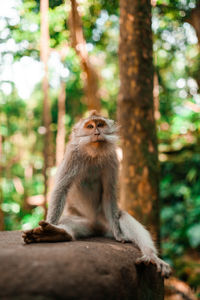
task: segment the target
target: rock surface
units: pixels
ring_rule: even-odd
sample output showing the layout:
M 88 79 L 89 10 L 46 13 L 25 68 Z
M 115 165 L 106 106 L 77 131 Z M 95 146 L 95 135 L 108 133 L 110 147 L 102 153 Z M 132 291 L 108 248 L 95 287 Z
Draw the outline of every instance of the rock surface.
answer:
M 121 244 L 110 239 L 96 238 L 72 242 L 53 243 L 33 244 L 25 245 L 21 238 L 21 232 L 17 231 L 11 232 L 0 232 L 0 300 L 10 299 L 27 300 L 50 300 L 57 299 L 84 300 L 157 300 L 163 299 L 163 281 L 156 271 L 154 266 L 135 266 L 135 260 L 140 254 L 136 247 L 130 244 Z

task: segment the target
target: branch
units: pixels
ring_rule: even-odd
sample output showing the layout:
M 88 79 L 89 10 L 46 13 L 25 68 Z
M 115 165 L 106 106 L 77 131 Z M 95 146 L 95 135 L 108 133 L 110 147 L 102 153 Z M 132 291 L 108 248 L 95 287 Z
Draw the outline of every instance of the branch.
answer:
M 84 36 L 82 27 L 81 16 L 79 15 L 78 8 L 76 1 L 77 0 L 71 0 L 71 14 L 69 20 L 69 25 L 71 34 L 71 38 L 72 46 L 75 50 L 78 56 L 80 57 L 82 68 L 85 74 L 85 92 L 87 100 L 86 102 L 87 102 L 88 109 L 93 109 L 100 110 L 100 100 L 98 92 L 98 77 L 96 72 L 90 62 L 90 61 L 87 50 L 86 43 Z

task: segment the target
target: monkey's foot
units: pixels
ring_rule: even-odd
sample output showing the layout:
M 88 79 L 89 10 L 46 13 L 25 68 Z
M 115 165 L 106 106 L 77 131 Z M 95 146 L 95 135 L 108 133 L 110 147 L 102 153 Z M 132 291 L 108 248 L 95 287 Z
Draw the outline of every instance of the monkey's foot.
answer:
M 25 243 L 29 244 L 30 243 L 49 242 L 56 242 L 67 241 L 71 241 L 72 239 L 71 235 L 67 233 L 64 229 L 56 227 L 57 226 L 52 225 L 45 221 L 40 221 L 39 224 L 40 226 L 35 228 L 31 230 L 24 231 L 22 237 L 23 238 Z
M 150 255 L 144 255 L 136 260 L 136 264 L 139 264 L 144 263 L 145 265 L 154 264 L 156 267 L 158 272 L 160 272 L 162 277 L 168 278 L 171 275 L 172 271 L 170 265 L 165 262 L 154 254 Z

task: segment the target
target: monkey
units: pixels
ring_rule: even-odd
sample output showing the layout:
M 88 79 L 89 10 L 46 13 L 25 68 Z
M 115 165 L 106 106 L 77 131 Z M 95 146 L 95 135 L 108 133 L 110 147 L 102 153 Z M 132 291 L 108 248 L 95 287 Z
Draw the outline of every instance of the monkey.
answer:
M 132 242 L 141 250 L 141 257 L 137 259 L 136 263 L 154 264 L 163 277 L 169 277 L 171 270 L 170 266 L 158 257 L 158 253 L 150 234 L 138 221 L 125 211 L 119 209 L 117 202 L 117 190 L 118 172 L 119 164 L 116 153 L 116 143 L 118 139 L 118 129 L 116 124 L 113 120 L 103 117 L 95 111 L 92 111 L 87 118 L 82 119 L 73 127 L 63 160 L 58 168 L 55 180 L 55 185 L 49 203 L 46 221 L 39 221 L 39 227 L 23 232 L 23 238 L 26 243 L 70 241 L 95 236 L 111 237 L 120 242 Z

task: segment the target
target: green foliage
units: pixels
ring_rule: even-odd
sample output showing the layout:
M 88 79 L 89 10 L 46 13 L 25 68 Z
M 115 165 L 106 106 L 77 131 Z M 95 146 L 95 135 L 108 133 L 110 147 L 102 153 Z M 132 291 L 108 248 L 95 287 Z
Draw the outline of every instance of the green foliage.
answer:
M 198 273 L 198 264 L 194 262 L 193 256 L 200 250 L 200 229 L 199 225 L 200 215 L 200 177 L 198 172 L 200 165 L 200 157 L 199 153 L 200 147 L 200 122 L 198 110 L 199 105 L 198 82 L 199 63 L 199 51 L 197 43 L 197 38 L 194 30 L 186 21 L 190 15 L 191 9 L 195 7 L 195 1 L 166 1 L 162 0 L 157 2 L 153 15 L 154 43 L 154 50 L 156 69 L 159 82 L 159 108 L 161 116 L 158 121 L 159 155 L 161 163 L 161 174 L 160 195 L 162 203 L 161 218 L 162 224 L 161 228 L 162 244 L 162 250 L 164 258 L 170 261 L 176 271 L 176 275 L 183 280 L 187 280 L 190 285 L 197 289 L 199 276 Z M 192 257 L 188 261 L 188 255 Z

